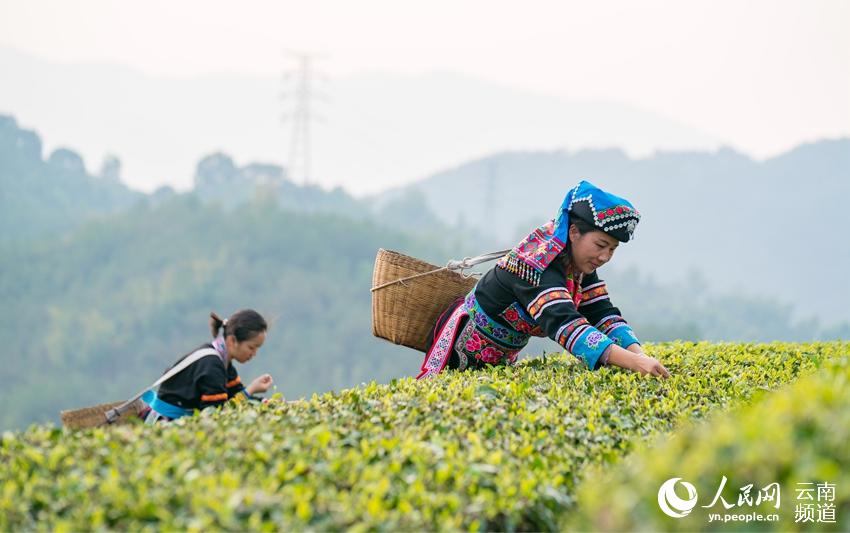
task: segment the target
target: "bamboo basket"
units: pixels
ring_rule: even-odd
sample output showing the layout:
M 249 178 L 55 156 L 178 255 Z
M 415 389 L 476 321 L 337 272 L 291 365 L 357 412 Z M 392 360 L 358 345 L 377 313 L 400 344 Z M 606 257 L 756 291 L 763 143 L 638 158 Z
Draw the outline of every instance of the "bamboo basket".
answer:
M 64 427 L 70 429 L 83 429 L 95 427 L 106 424 L 107 422 L 105 414 L 108 410 L 123 405 L 124 401 L 107 403 L 73 410 L 60 411 L 60 418 Z M 135 401 L 131 408 L 117 419 L 113 424 L 124 424 L 137 415 L 146 405 L 140 399 Z
M 388 340 L 393 343 L 409 347 L 422 352 L 427 352 L 426 340 L 440 315 L 459 297 L 466 295 L 476 285 L 477 279 L 435 266 L 423 261 L 394 251 L 379 249 L 374 266 L 372 285 L 372 331 L 375 336 Z M 406 281 L 397 281 L 404 278 L 429 273 Z

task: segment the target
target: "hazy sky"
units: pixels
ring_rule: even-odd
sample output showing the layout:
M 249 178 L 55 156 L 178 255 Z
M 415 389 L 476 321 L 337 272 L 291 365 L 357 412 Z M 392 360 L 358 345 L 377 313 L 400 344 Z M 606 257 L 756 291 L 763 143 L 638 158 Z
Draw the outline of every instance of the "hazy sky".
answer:
M 707 133 L 754 157 L 769 157 L 804 141 L 850 134 L 850 1 L 782 1 L 500 2 L 491 0 L 407 2 L 393 1 L 232 2 L 212 1 L 82 1 L 0 0 L 0 44 L 59 62 L 107 62 L 129 66 L 159 77 L 190 77 L 212 73 L 276 74 L 288 65 L 283 49 L 302 49 L 324 53 L 321 69 L 333 78 L 370 70 L 414 74 L 442 69 L 573 100 L 617 101 L 662 114 Z

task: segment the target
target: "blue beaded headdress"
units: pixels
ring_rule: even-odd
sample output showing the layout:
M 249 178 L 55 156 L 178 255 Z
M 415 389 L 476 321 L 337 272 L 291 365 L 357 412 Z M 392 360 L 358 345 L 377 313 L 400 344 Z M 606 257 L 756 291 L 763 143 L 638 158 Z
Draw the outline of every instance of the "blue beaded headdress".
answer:
M 586 181 L 582 181 L 567 193 L 559 209 L 557 217 L 532 232 L 498 262 L 498 266 L 509 271 L 535 286 L 539 285 L 540 276 L 548 266 L 566 247 L 571 215 L 592 224 L 622 242 L 627 242 L 632 239 L 635 228 L 640 219 L 640 214 L 631 203 L 624 199 L 604 191 Z

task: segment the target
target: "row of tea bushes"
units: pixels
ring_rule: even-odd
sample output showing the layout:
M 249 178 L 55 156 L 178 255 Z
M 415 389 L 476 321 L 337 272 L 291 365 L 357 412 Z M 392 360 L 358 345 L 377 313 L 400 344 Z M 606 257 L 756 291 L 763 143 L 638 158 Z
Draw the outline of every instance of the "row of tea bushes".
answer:
M 647 346 L 648 351 L 662 360 L 673 376 L 664 381 L 608 367 L 591 373 L 564 354 L 529 360 L 514 367 L 444 374 L 423 383 L 404 378 L 386 385 L 370 384 L 301 401 L 227 408 L 156 427 L 124 426 L 73 433 L 36 425 L 25 432 L 4 434 L 0 448 L 0 530 L 180 529 L 275 530 L 521 529 L 554 530 L 573 509 L 577 481 L 587 466 L 614 462 L 644 440 L 672 430 L 683 421 L 703 418 L 711 411 L 736 405 L 813 372 L 825 361 L 847 351 L 847 344 L 746 344 L 671 343 Z
M 578 491 L 578 513 L 567 518 L 563 525 L 567 529 L 616 531 L 633 530 L 660 531 L 736 530 L 753 531 L 850 531 L 850 358 L 844 356 L 825 363 L 820 371 L 735 412 L 714 417 L 708 422 L 680 428 L 672 438 L 664 438 L 635 452 L 611 473 L 589 468 L 587 478 Z M 680 478 L 675 496 L 692 502 L 682 481 L 694 486 L 696 504 L 686 517 L 671 517 L 661 512 L 658 493 L 662 484 L 672 478 Z M 779 508 L 774 501 L 759 501 L 777 489 Z M 721 496 L 727 505 L 715 497 L 726 476 Z M 749 484 L 750 499 L 739 499 Z M 710 521 L 710 515 L 723 515 L 723 521 Z M 774 515 L 775 520 L 768 521 L 768 515 Z M 690 506 L 679 504 L 682 510 Z

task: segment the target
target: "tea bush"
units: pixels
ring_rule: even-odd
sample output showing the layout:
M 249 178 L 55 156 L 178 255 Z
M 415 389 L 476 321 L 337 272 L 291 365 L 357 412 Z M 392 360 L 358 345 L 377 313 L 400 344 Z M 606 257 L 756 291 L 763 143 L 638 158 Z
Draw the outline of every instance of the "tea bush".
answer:
M 409 378 L 382 385 L 370 384 L 301 401 L 230 407 L 154 427 L 139 425 L 112 427 L 74 433 L 36 425 L 21 433 L 4 433 L 0 450 L 0 530 L 178 529 L 279 530 L 445 530 L 555 530 L 575 507 L 574 496 L 579 479 L 588 466 L 613 463 L 639 443 L 716 410 L 737 405 L 815 371 L 820 364 L 848 352 L 847 342 L 802 344 L 744 344 L 670 343 L 648 346 L 648 351 L 663 361 L 673 376 L 664 381 L 608 367 L 591 373 L 564 354 L 525 361 L 514 367 L 472 372 L 449 372 L 422 383 Z
M 826 363 L 821 371 L 734 413 L 717 417 L 704 424 L 693 424 L 679 429 L 674 437 L 643 446 L 608 475 L 595 468 L 589 469 L 587 480 L 578 490 L 577 513 L 562 526 L 574 530 L 688 530 L 783 530 L 850 531 L 850 359 L 843 357 Z M 697 504 L 688 516 L 674 519 L 662 513 L 657 500 L 661 484 L 676 476 L 692 484 L 697 491 Z M 777 521 L 709 522 L 709 513 L 728 514 L 779 514 Z M 779 483 L 780 507 L 769 501 L 756 505 L 761 489 Z M 721 495 L 731 507 L 727 510 L 720 500 L 711 505 L 725 475 L 727 482 Z M 746 499 L 739 504 L 740 488 L 750 485 L 753 506 Z M 806 506 L 811 506 L 811 516 L 805 516 Z

